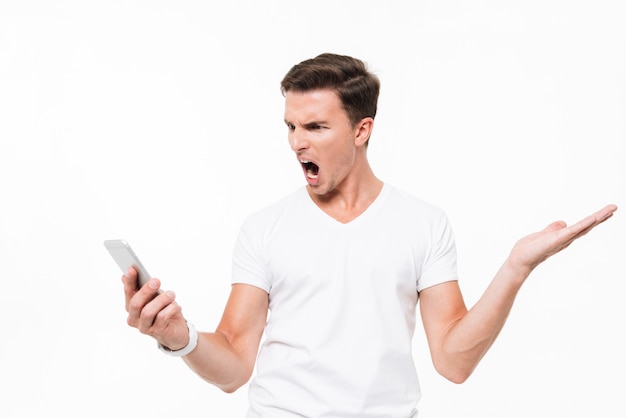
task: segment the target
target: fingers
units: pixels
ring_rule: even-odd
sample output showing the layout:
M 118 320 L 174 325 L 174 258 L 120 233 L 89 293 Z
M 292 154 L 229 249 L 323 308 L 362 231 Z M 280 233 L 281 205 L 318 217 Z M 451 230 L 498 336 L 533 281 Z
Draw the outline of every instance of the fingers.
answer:
M 577 239 L 585 235 L 594 228 L 611 217 L 617 208 L 615 205 L 608 205 L 598 211 L 584 218 L 571 226 L 566 226 L 565 222 L 559 221 L 552 223 L 542 231 L 548 236 L 552 237 L 550 246 L 552 248 L 549 255 L 559 252 L 568 247 Z
M 566 248 L 576 240 L 586 234 L 598 225 L 610 218 L 617 209 L 616 205 L 608 205 L 570 226 L 562 221 L 553 222 L 541 231 L 528 235 L 517 242 L 511 253 L 510 259 L 513 265 L 521 266 L 530 272 L 539 264 L 548 258 Z
M 152 279 L 144 286 L 140 289 L 138 289 L 138 273 L 132 266 L 122 277 L 122 282 L 124 283 L 125 303 L 126 309 L 128 312 L 130 300 L 138 293 L 142 294 L 149 299 L 156 297 L 156 293 L 161 293 L 160 286 L 160 281 L 157 279 Z
M 613 204 L 609 204 L 595 214 L 596 216 L 597 222 L 598 224 L 603 222 L 610 218 L 618 208 L 617 206 Z
M 125 307 L 128 312 L 130 299 L 132 298 L 137 291 L 137 281 L 138 275 L 135 269 L 131 267 L 122 277 L 122 281 L 124 285 L 125 301 Z
M 161 335 L 168 326 L 172 319 L 180 315 L 181 311 L 180 307 L 175 301 L 175 295 L 173 291 L 168 291 L 161 294 L 154 298 L 141 309 L 138 316 L 133 317 L 134 325 L 142 333 L 154 336 Z
M 580 222 L 586 221 L 586 220 L 595 226 L 605 221 L 610 218 L 617 209 L 617 206 L 613 204 L 610 204 L 599 210 L 581 221 Z
M 160 289 L 160 281 L 155 278 L 150 279 L 146 284 L 137 290 L 137 272 L 131 267 L 122 278 L 124 286 L 125 300 L 125 304 L 128 315 L 127 323 L 131 326 L 137 328 L 143 333 L 151 334 L 151 330 L 157 322 L 165 322 L 175 315 L 180 313 L 180 308 L 175 302 L 175 295 L 173 291 L 163 292 Z
M 188 331 L 185 319 L 182 314 L 182 309 L 175 300 L 176 296 L 173 291 L 163 292 L 160 288 L 160 281 L 155 278 L 150 279 L 143 287 L 137 289 L 137 272 L 131 267 L 122 277 L 125 295 L 126 309 L 128 313 L 127 322 L 129 326 L 136 328 L 142 333 L 153 337 L 167 347 L 184 347 L 188 338 Z
M 139 289 L 132 289 L 132 278 L 128 278 L 125 282 L 125 292 L 127 299 L 127 304 L 126 308 L 129 315 L 129 324 L 132 326 L 136 326 L 138 320 L 142 314 L 142 311 L 153 301 L 158 298 L 160 283 L 159 279 L 151 278 L 144 286 Z M 167 298 L 161 298 L 161 302 Z M 149 314 L 152 311 L 148 311 Z
M 573 236 L 574 239 L 584 235 L 596 226 L 604 222 L 610 218 L 617 209 L 617 205 L 610 204 L 581 220 L 568 228 Z

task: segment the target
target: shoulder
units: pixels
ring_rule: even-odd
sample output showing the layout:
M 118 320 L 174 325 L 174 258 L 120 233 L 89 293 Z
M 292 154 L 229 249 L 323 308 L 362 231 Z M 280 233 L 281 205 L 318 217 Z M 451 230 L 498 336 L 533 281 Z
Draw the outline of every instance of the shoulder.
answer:
M 395 211 L 407 212 L 413 218 L 429 220 L 446 219 L 446 212 L 440 207 L 435 204 L 403 190 L 391 184 L 386 184 L 385 187 L 388 191 L 387 201 L 391 209 Z
M 245 228 L 261 228 L 275 223 L 279 220 L 292 208 L 302 204 L 304 195 L 306 195 L 306 190 L 304 187 L 300 187 L 287 195 L 271 204 L 256 210 L 249 214 L 244 220 L 242 227 Z

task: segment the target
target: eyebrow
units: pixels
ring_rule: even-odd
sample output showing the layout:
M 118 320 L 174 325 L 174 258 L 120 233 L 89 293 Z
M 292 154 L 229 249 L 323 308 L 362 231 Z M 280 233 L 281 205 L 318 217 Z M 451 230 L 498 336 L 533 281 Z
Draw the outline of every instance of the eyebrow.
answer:
M 304 124 L 305 129 L 306 128 L 310 128 L 315 126 L 326 125 L 326 122 L 322 121 L 312 121 Z
M 311 128 L 315 126 L 325 125 L 329 124 L 325 121 L 321 120 L 312 120 L 314 121 L 307 122 L 301 125 L 305 128 Z M 294 125 L 296 124 L 286 119 L 284 119 L 284 123 L 286 124 L 290 124 Z

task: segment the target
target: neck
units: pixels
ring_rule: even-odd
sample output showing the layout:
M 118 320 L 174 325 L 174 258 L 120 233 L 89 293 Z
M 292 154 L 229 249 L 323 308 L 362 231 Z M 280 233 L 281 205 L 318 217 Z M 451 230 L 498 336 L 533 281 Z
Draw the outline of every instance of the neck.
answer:
M 356 181 L 351 181 L 347 179 L 344 183 L 327 193 L 320 195 L 313 193 L 309 187 L 307 188 L 310 196 L 315 203 L 326 213 L 338 221 L 343 223 L 347 223 L 353 220 L 363 213 L 377 198 L 383 186 L 383 182 L 375 176 L 370 167 L 368 165 L 367 169 L 360 173 Z

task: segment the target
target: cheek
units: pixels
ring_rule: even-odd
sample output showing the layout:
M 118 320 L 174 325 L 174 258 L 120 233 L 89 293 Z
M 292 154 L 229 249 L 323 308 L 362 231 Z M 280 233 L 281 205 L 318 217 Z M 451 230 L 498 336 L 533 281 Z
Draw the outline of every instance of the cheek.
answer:
M 352 140 L 352 139 L 347 136 L 336 136 L 331 139 L 330 137 L 324 147 L 325 150 L 324 155 L 324 165 L 326 169 L 334 171 L 345 171 L 350 170 L 356 158 L 356 149 Z
M 345 145 L 346 146 L 339 147 L 334 151 L 333 156 L 335 161 L 337 165 L 345 166 L 345 168 L 349 168 L 354 162 L 356 157 L 356 152 L 355 148 L 351 146 Z

